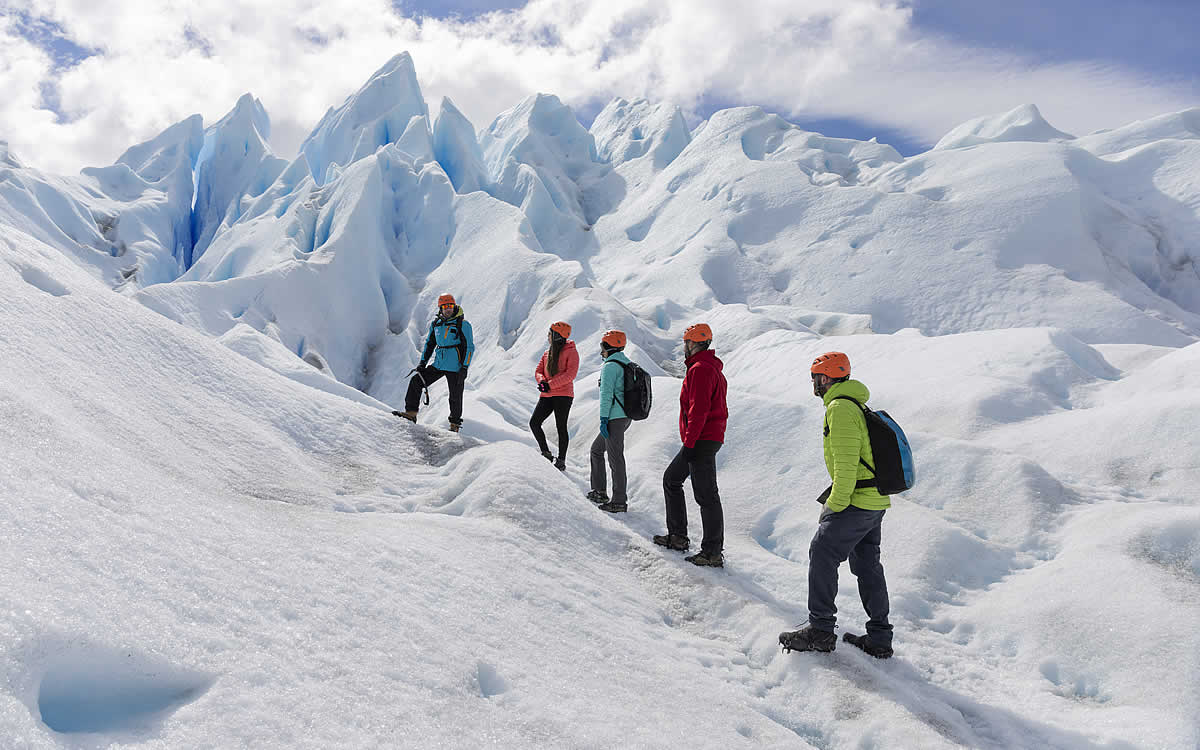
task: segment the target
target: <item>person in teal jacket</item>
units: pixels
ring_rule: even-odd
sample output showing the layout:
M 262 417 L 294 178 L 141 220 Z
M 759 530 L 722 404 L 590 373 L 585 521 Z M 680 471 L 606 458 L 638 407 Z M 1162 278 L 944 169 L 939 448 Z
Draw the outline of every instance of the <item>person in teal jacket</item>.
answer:
M 614 513 L 627 511 L 627 478 L 624 454 L 624 434 L 631 422 L 623 407 L 625 366 L 631 364 L 623 351 L 626 344 L 626 335 L 618 330 L 609 330 L 601 337 L 601 354 L 605 362 L 601 367 L 600 390 L 600 431 L 592 444 L 590 453 L 591 465 L 589 499 L 599 504 L 601 510 Z M 611 500 L 606 492 L 605 457 L 606 452 L 613 479 L 613 492 Z
M 836 648 L 836 596 L 838 588 L 838 567 L 848 558 L 851 572 L 857 577 L 860 598 L 868 617 L 865 636 L 845 632 L 843 640 L 877 658 L 892 657 L 893 628 L 889 621 L 889 599 L 883 566 L 880 561 L 881 523 L 891 500 L 874 488 L 874 457 L 862 408 L 871 393 L 863 383 L 850 379 L 850 359 L 842 352 L 829 352 L 817 357 L 811 368 L 814 392 L 825 404 L 823 454 L 833 484 L 822 494 L 823 510 L 809 550 L 808 598 L 809 622 L 803 629 L 781 633 L 778 639 L 786 650 L 830 652 Z
M 465 319 L 464 313 L 452 295 L 447 293 L 438 298 L 439 313 L 430 326 L 421 360 L 410 381 L 405 400 L 405 411 L 393 413 L 416 423 L 421 392 L 444 376 L 448 383 L 450 413 L 449 417 L 450 429 L 456 432 L 460 430 L 462 421 L 463 395 L 468 369 L 472 361 L 474 346 L 471 326 Z M 432 357 L 433 363 L 431 367 L 426 365 Z

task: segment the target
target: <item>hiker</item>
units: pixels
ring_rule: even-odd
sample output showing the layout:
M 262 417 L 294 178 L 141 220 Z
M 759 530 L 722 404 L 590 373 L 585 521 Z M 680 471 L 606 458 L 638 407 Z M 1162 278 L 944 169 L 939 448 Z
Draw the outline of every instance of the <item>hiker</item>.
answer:
M 695 500 L 700 507 L 703 533 L 700 552 L 684 559 L 698 566 L 723 567 L 723 515 L 717 483 L 715 456 L 722 446 L 728 415 L 726 400 L 727 385 L 722 362 L 710 348 L 714 336 L 708 324 L 700 323 L 688 327 L 683 336 L 687 369 L 680 393 L 680 435 L 683 445 L 664 473 L 663 480 L 668 534 L 653 536 L 654 543 L 678 551 L 688 550 L 690 543 L 687 530 L 687 514 L 683 483 L 690 476 Z
M 857 578 L 860 597 L 868 618 L 865 637 L 845 632 L 843 640 L 880 659 L 892 656 L 892 625 L 888 622 L 889 602 L 883 566 L 880 561 L 881 523 L 891 500 L 875 489 L 871 467 L 876 465 L 862 407 L 870 396 L 866 385 L 850 378 L 850 363 L 846 353 L 830 352 L 818 356 L 811 366 L 813 392 L 825 405 L 823 450 L 825 463 L 833 484 L 827 489 L 819 523 L 809 548 L 808 597 L 809 620 L 806 627 L 779 635 L 780 644 L 787 650 L 832 652 L 836 646 L 835 623 L 838 568 L 848 558 L 851 571 Z
M 603 361 L 599 386 L 600 422 L 599 433 L 591 445 L 590 458 L 590 478 L 591 490 L 586 497 L 598 504 L 601 510 L 612 513 L 627 512 L 627 479 L 624 452 L 624 435 L 632 420 L 627 416 L 623 403 L 624 395 L 625 367 L 632 364 L 623 352 L 627 342 L 626 334 L 618 330 L 609 330 L 603 334 L 600 345 Z M 605 453 L 612 473 L 613 491 L 611 499 L 606 493 Z
M 567 425 L 574 394 L 573 382 L 579 369 L 579 359 L 574 342 L 568 339 L 572 329 L 568 323 L 561 321 L 551 324 L 548 334 L 549 347 L 542 356 L 535 371 L 535 380 L 541 396 L 531 418 L 529 424 L 543 456 L 552 462 L 561 472 L 566 470 L 565 459 L 569 442 Z M 555 416 L 558 438 L 558 451 L 557 458 L 550 452 L 542 425 L 552 412 Z
M 446 293 L 438 297 L 438 314 L 430 325 L 421 360 L 409 383 L 405 401 L 405 411 L 392 413 L 416 423 L 421 392 L 429 386 L 444 376 L 448 384 L 449 396 L 449 429 L 458 433 L 462 424 L 463 391 L 474 348 L 471 325 L 465 320 L 464 313 L 452 294 Z M 426 365 L 432 356 L 433 360 L 432 368 Z

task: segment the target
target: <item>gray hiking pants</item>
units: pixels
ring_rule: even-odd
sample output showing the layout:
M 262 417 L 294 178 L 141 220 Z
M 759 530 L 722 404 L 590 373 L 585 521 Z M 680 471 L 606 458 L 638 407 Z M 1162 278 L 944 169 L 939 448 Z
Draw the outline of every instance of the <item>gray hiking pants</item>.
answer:
M 874 511 L 850 506 L 839 513 L 823 512 L 810 546 L 808 583 L 809 587 L 808 604 L 810 626 L 833 633 L 836 622 L 836 596 L 838 588 L 838 568 L 843 561 L 849 560 L 851 572 L 857 577 L 860 598 L 869 619 L 866 625 L 867 635 L 872 643 L 881 646 L 890 646 L 892 642 L 892 627 L 888 620 L 889 601 L 883 566 L 880 561 L 881 525 L 885 510 Z
M 590 448 L 591 470 L 590 478 L 591 490 L 606 493 L 605 453 L 607 452 L 608 463 L 612 473 L 613 489 L 610 499 L 615 502 L 627 503 L 627 479 L 624 452 L 624 435 L 632 420 L 628 418 L 619 418 L 608 421 L 609 438 L 598 433 Z

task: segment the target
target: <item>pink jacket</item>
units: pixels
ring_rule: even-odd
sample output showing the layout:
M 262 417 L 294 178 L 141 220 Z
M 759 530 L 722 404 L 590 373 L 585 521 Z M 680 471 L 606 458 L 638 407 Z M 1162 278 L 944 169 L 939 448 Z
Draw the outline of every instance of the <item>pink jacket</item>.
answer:
M 541 397 L 568 396 L 573 397 L 574 393 L 573 383 L 579 369 L 579 359 L 574 341 L 568 340 L 559 353 L 558 372 L 553 376 L 548 375 L 546 369 L 548 350 L 543 354 L 535 372 L 535 378 L 538 382 L 549 381 L 550 391 L 540 394 Z

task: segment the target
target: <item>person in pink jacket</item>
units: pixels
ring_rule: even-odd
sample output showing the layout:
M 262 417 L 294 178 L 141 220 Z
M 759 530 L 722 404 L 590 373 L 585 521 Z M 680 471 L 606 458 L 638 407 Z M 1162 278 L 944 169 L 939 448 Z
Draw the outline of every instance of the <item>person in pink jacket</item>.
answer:
M 551 325 L 548 335 L 549 347 L 542 357 L 535 371 L 535 378 L 540 395 L 539 402 L 531 417 L 529 425 L 537 441 L 543 456 L 554 463 L 561 472 L 566 470 L 565 458 L 569 442 L 567 422 L 574 395 L 573 383 L 579 369 L 579 359 L 574 342 L 568 339 L 572 328 L 568 323 L 560 321 Z M 556 459 L 549 449 L 542 425 L 551 413 L 555 415 L 558 437 L 558 454 Z

